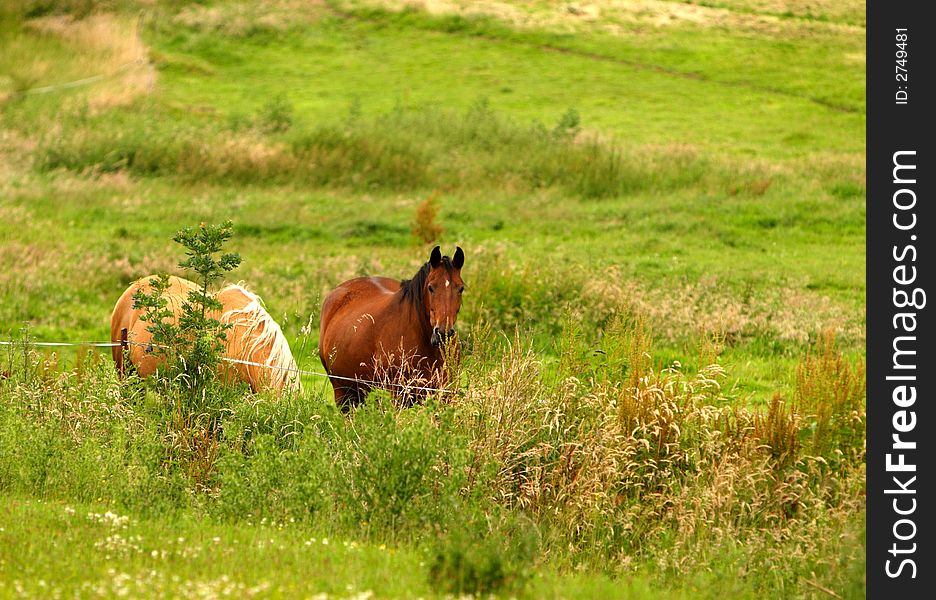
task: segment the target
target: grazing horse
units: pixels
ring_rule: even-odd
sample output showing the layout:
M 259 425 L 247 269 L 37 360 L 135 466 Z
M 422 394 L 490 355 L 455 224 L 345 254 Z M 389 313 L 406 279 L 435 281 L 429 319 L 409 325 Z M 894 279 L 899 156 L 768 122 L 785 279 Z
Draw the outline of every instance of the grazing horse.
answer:
M 259 363 L 267 367 L 223 361 L 219 372 L 225 379 L 247 382 L 255 392 L 264 389 L 282 390 L 286 388 L 297 390 L 301 389 L 296 366 L 287 341 L 279 326 L 264 308 L 259 297 L 239 285 L 228 285 L 215 295 L 224 307 L 220 312 L 210 311 L 208 316 L 231 326 L 227 331 L 223 358 Z M 150 323 L 140 320 L 143 310 L 133 308 L 133 295 L 140 288 L 146 293 L 153 293 L 152 283 L 157 276 L 148 276 L 134 282 L 122 295 L 115 306 L 111 319 L 111 339 L 118 342 L 125 338 L 128 343 L 128 358 L 140 376 L 148 378 L 166 359 L 149 345 L 153 336 L 148 330 Z M 177 325 L 182 306 L 190 292 L 199 289 L 195 283 L 172 275 L 169 279 L 169 287 L 163 295 L 173 315 L 169 320 Z M 114 346 L 111 351 L 119 372 L 124 372 L 124 348 Z
M 452 337 L 464 287 L 460 272 L 464 262 L 464 253 L 458 246 L 453 257 L 443 256 L 437 245 L 432 251 L 429 259 L 411 279 L 401 281 L 383 277 L 360 277 L 342 283 L 326 297 L 322 307 L 319 346 L 321 361 L 331 380 L 337 405 L 345 411 L 362 402 L 370 389 L 376 386 L 399 392 L 404 381 L 419 386 L 443 383 L 444 372 L 443 343 Z

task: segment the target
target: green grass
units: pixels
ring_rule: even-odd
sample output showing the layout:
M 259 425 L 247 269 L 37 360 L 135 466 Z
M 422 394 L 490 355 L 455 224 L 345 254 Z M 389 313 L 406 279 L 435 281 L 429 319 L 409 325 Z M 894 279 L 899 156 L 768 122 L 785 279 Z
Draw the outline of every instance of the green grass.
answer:
M 815 389 L 836 388 L 842 373 L 813 375 L 814 388 L 796 378 L 808 350 L 824 331 L 832 331 L 851 366 L 864 361 L 864 14 L 853 1 L 826 1 L 787 12 L 760 0 L 603 7 L 598 18 L 582 18 L 551 3 L 490 2 L 484 15 L 465 8 L 437 15 L 389 1 L 253 4 L 241 2 L 108 3 L 114 16 L 70 24 L 60 16 L 95 13 L 87 2 L 0 2 L 0 334 L 9 339 L 70 340 L 105 340 L 112 305 L 131 280 L 175 268 L 180 255 L 169 239 L 182 226 L 233 219 L 242 266 L 232 275 L 260 294 L 283 326 L 302 368 L 320 371 L 316 350 L 320 301 L 337 283 L 356 275 L 412 276 L 429 252 L 411 233 L 420 203 L 436 196 L 443 249 L 465 248 L 467 292 L 458 327 L 469 348 L 461 385 L 463 406 L 337 415 L 324 380 L 306 376 L 307 395 L 275 406 L 229 389 L 220 454 L 200 467 L 172 441 L 173 425 L 155 392 L 137 383 L 117 387 L 105 362 L 84 384 L 23 367 L 19 350 L 0 355 L 0 429 L 0 497 L 0 595 L 44 593 L 39 580 L 68 593 L 146 584 L 167 594 L 265 584 L 261 594 L 405 597 L 437 595 L 440 579 L 488 582 L 503 595 L 595 598 L 628 586 L 639 597 L 821 597 L 820 585 L 854 598 L 863 590 L 860 454 L 826 473 L 808 461 L 808 446 L 829 459 L 835 454 L 811 438 L 820 422 L 851 431 L 845 408 L 828 408 Z M 592 489 L 563 479 L 575 447 L 637 453 L 648 432 L 627 438 L 602 402 L 629 403 L 625 382 L 642 362 L 641 348 L 653 374 L 676 364 L 689 381 L 716 361 L 727 373 L 701 402 L 732 412 L 723 421 L 688 424 L 670 471 L 601 472 L 586 460 Z M 147 549 L 178 549 L 177 536 L 202 548 L 202 555 L 159 559 L 124 550 L 108 559 L 99 546 L 110 530 L 83 515 L 110 509 L 127 515 Z M 315 488 L 337 463 L 354 493 L 383 495 L 379 474 L 444 469 L 443 493 L 403 477 L 385 512 L 358 510 L 335 482 Z M 798 464 L 778 472 L 739 432 L 782 446 L 784 419 L 762 425 L 775 394 L 797 404 Z M 741 441 L 713 453 L 736 493 L 722 506 L 716 483 L 694 471 L 692 449 L 709 448 L 705 432 Z M 472 497 L 456 494 L 464 448 L 508 462 L 515 471 L 484 471 Z M 471 426 L 507 417 L 481 401 L 503 393 L 528 410 L 511 431 Z M 349 450 L 354 429 L 376 436 L 355 451 L 386 463 L 369 473 Z M 102 74 L 104 81 L 41 95 L 24 91 Z M 570 497 L 523 496 L 535 471 L 545 489 L 574 490 Z M 49 371 L 71 373 L 79 353 L 61 349 Z M 630 318 L 649 327 L 653 342 L 635 345 Z M 144 49 L 152 65 L 112 72 Z M 528 518 L 540 536 L 535 544 L 513 533 Z M 653 488 L 646 497 L 613 486 L 625 479 Z M 246 552 L 270 534 L 277 544 L 257 554 Z M 439 516 L 445 512 L 466 515 L 461 530 Z M 770 502 L 795 496 L 798 514 Z M 340 540 L 328 548 L 304 546 L 310 538 Z M 566 418 L 561 435 L 543 424 Z M 309 579 L 309 564 L 327 573 Z M 74 404 L 80 391 L 96 400 Z M 529 345 L 530 361 L 515 353 Z
M 136 597 L 235 595 L 239 597 L 289 598 L 313 596 L 322 598 L 375 597 L 384 598 L 445 597 L 428 582 L 429 553 L 325 536 L 287 524 L 227 525 L 191 519 L 167 520 L 141 519 L 109 511 L 106 506 L 43 501 L 5 496 L 0 514 L 0 596 L 100 595 L 110 597 L 126 594 Z M 650 584 L 639 578 L 618 581 L 599 574 L 564 574 L 544 570 L 530 584 L 530 596 L 540 598 L 627 596 L 634 599 L 658 597 Z M 696 598 L 697 587 L 671 592 L 667 598 Z
M 733 155 L 791 158 L 822 152 L 859 153 L 863 151 L 863 79 L 847 80 L 852 90 L 832 89 L 829 98 L 849 97 L 848 112 L 828 108 L 796 95 L 797 81 L 815 81 L 831 67 L 819 64 L 806 74 L 777 71 L 775 65 L 803 60 L 777 48 L 792 47 L 813 59 L 820 46 L 775 41 L 769 53 L 749 39 L 691 31 L 666 32 L 666 40 L 686 40 L 686 54 L 706 65 L 743 65 L 753 73 L 776 73 L 790 89 L 785 93 L 768 92 L 774 82 L 748 83 L 748 79 L 714 74 L 701 79 L 696 63 L 683 64 L 677 51 L 657 57 L 660 39 L 640 39 L 640 46 L 620 48 L 619 37 L 608 47 L 600 37 L 593 43 L 603 49 L 601 55 L 571 52 L 544 52 L 538 40 L 486 38 L 488 21 L 465 23 L 465 30 L 443 31 L 445 24 L 408 12 L 401 18 L 389 13 L 366 13 L 366 20 L 325 19 L 300 32 L 287 32 L 281 44 L 270 44 L 268 38 L 225 38 L 209 32 L 174 29 L 172 36 L 158 36 L 154 41 L 166 58 L 162 74 L 168 87 L 166 99 L 179 107 L 208 107 L 220 116 L 255 113 L 268 98 L 284 94 L 307 119 L 320 119 L 344 110 L 355 101 L 366 115 L 383 113 L 398 103 L 463 108 L 482 95 L 495 107 L 524 122 L 538 121 L 552 126 L 569 106 L 579 110 L 588 128 L 635 143 L 677 143 Z M 175 57 L 185 66 L 193 57 L 210 68 L 210 73 L 174 66 Z M 863 48 L 851 37 L 840 41 L 855 53 Z M 688 74 L 680 77 L 651 67 L 656 64 Z M 638 56 L 652 65 L 648 68 L 629 64 Z M 821 81 L 843 83 L 841 78 L 821 77 Z
M 33 596 L 78 594 L 111 596 L 185 596 L 232 593 L 240 597 L 296 598 L 301 596 L 346 597 L 369 592 L 380 597 L 401 598 L 432 595 L 425 572 L 426 556 L 422 553 L 322 536 L 287 524 L 228 525 L 183 518 L 174 521 L 128 518 L 123 522 L 105 517 L 110 511 L 95 503 L 78 505 L 5 497 L 0 522 L 0 595 L 26 594 Z
M 0 595 L 9 596 L 97 595 L 111 597 L 127 594 L 137 597 L 236 595 L 240 597 L 288 598 L 307 596 L 327 598 L 369 597 L 368 593 L 380 598 L 444 597 L 428 581 L 428 553 L 325 536 L 287 524 L 226 525 L 193 519 L 165 520 L 139 519 L 98 504 L 78 504 L 5 496 L 0 514 Z M 601 574 L 564 573 L 543 570 L 530 582 L 530 597 L 542 598 L 597 597 L 658 598 L 660 592 L 640 576 L 617 581 Z M 744 590 L 726 581 L 715 582 L 710 576 L 687 585 L 685 589 L 667 591 L 666 598 L 715 598 L 710 591 L 714 586 L 741 599 Z

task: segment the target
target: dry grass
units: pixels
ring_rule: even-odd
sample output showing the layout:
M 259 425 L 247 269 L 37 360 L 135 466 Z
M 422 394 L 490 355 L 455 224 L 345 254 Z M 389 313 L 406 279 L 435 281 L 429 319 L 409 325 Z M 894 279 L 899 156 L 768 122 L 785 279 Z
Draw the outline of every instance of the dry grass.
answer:
M 865 397 L 865 372 L 863 363 L 852 364 L 839 353 L 834 332 L 825 330 L 797 367 L 794 399 L 798 411 L 810 417 L 813 422 L 811 452 L 817 456 L 862 451 L 866 416 Z
M 863 453 L 851 453 L 836 468 L 832 485 L 826 459 L 806 455 L 799 436 L 824 421 L 840 423 L 857 442 L 863 439 L 863 422 L 852 418 L 863 398 L 856 374 L 828 341 L 803 361 L 801 389 L 846 389 L 848 400 L 815 395 L 809 400 L 817 417 L 793 411 L 805 402 L 786 403 L 777 395 L 764 412 L 742 408 L 725 396 L 720 383 L 726 375 L 718 365 L 709 365 L 690 378 L 674 367 L 658 372 L 640 367 L 627 380 L 583 381 L 569 374 L 553 386 L 546 384 L 542 364 L 517 336 L 486 374 L 473 373 L 463 404 L 465 425 L 472 433 L 472 486 L 487 464 L 496 470 L 487 493 L 497 502 L 521 508 L 558 528 L 566 545 L 554 551 L 575 553 L 585 547 L 606 549 L 625 566 L 653 547 L 664 567 L 679 573 L 693 572 L 706 562 L 697 549 L 722 545 L 733 539 L 750 543 L 751 564 L 787 560 L 779 540 L 792 540 L 795 547 L 816 548 L 812 526 L 835 530 L 834 522 L 859 507 L 858 493 L 835 494 L 842 487 L 856 491 L 862 486 Z M 628 365 L 641 365 L 650 338 L 640 324 L 616 327 Z M 587 365 L 578 364 L 577 372 L 588 372 Z M 829 456 L 833 449 L 815 447 Z
M 206 140 L 202 143 L 193 140 L 187 149 L 181 152 L 177 166 L 179 174 L 195 177 L 205 174 L 222 179 L 241 176 L 246 173 L 253 173 L 262 178 L 274 178 L 279 174 L 292 172 L 300 169 L 299 160 L 282 144 L 272 143 L 253 135 L 233 135 L 219 142 Z
M 793 404 L 785 403 L 779 394 L 775 393 L 767 407 L 766 413 L 755 415 L 753 426 L 753 435 L 768 447 L 771 455 L 778 465 L 786 466 L 796 459 L 800 449 L 800 445 L 798 437 L 801 423 L 799 418 L 794 411 Z
M 612 273 L 609 277 L 588 281 L 583 289 L 584 304 L 597 314 L 612 314 L 624 306 L 647 317 L 658 338 L 675 341 L 685 336 L 686 332 L 701 331 L 716 333 L 728 343 L 758 335 L 764 335 L 785 341 L 807 343 L 816 331 L 827 329 L 848 342 L 861 342 L 864 338 L 863 318 L 852 309 L 824 296 L 797 288 L 771 288 L 763 293 L 747 298 L 720 283 L 716 277 L 707 277 L 675 287 L 648 287 Z
M 0 247 L 0 285 L 12 289 L 20 289 L 24 292 L 36 292 L 42 288 L 41 280 L 45 274 L 65 268 L 59 256 L 65 251 L 64 245 L 53 243 L 40 244 L 15 241 L 5 241 Z M 29 222 L 27 214 L 20 206 L 0 207 L 0 218 L 9 219 L 27 226 Z
M 857 25 L 865 25 L 865 3 L 860 0 L 721 0 L 718 4 L 730 10 L 745 12 L 752 12 L 808 18 L 815 18 Z
M 20 186 L 14 185 L 15 177 L 28 172 L 29 157 L 37 145 L 37 141 L 26 137 L 19 133 L 3 127 L 0 131 L 0 195 L 8 197 L 14 193 Z M 6 209 L 5 205 L 0 205 L 0 210 Z M 4 100 L 0 95 L 0 104 Z
M 140 96 L 151 92 L 155 84 L 155 72 L 148 60 L 148 50 L 140 37 L 138 20 L 105 13 L 94 13 L 80 19 L 68 15 L 48 16 L 30 20 L 25 23 L 25 30 L 39 35 L 56 37 L 73 50 L 69 60 L 73 78 L 80 72 L 86 77 L 105 76 L 104 80 L 93 83 L 88 99 L 89 106 L 95 110 L 127 105 Z M 61 67 L 58 61 L 36 58 L 28 65 L 23 65 L 31 72 L 37 88 L 43 85 L 59 85 L 69 82 L 60 80 L 59 72 Z
M 252 2 L 228 2 L 223 4 L 208 6 L 200 4 L 193 4 L 183 7 L 173 18 L 174 22 L 185 27 L 217 32 L 234 37 L 243 37 L 262 32 L 272 32 L 283 31 L 306 22 L 317 20 L 329 11 L 326 3 L 320 0 L 277 0 L 260 3 Z
M 832 29 L 842 32 L 863 33 L 864 14 L 854 6 L 843 7 L 837 0 L 825 0 L 818 2 L 740 0 L 717 4 L 676 2 L 669 0 L 591 0 L 575 2 L 519 2 L 515 0 L 483 0 L 478 2 L 463 0 L 350 0 L 342 4 L 354 7 L 378 7 L 394 10 L 417 8 L 436 15 L 491 16 L 514 27 L 568 33 L 601 33 L 613 35 L 632 35 L 647 27 L 666 28 L 687 26 L 742 31 L 780 37 L 798 37 Z M 820 16 L 821 20 L 790 20 L 782 17 L 790 14 L 798 16 Z

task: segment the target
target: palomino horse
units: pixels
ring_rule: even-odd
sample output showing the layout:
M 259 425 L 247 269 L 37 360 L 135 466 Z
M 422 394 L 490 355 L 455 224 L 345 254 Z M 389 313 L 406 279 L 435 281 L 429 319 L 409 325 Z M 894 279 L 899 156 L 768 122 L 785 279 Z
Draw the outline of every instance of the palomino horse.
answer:
M 361 277 L 344 282 L 327 296 L 322 307 L 319 346 L 320 359 L 331 380 L 337 404 L 343 411 L 362 402 L 368 391 L 376 385 L 397 392 L 401 382 L 413 382 L 424 387 L 428 382 L 441 383 L 443 376 L 443 342 L 455 334 L 454 328 L 464 287 L 460 272 L 464 262 L 464 253 L 458 246 L 453 257 L 442 256 L 437 245 L 432 251 L 429 261 L 423 265 L 412 279 L 400 281 L 383 277 Z
M 266 366 L 250 365 L 227 361 L 222 362 L 221 373 L 225 378 L 247 382 L 255 392 L 264 389 L 301 389 L 296 366 L 287 341 L 279 326 L 264 308 L 259 297 L 239 285 L 228 285 L 215 295 L 224 307 L 219 313 L 213 312 L 208 315 L 222 323 L 232 325 L 226 332 L 225 358 L 261 364 Z M 139 320 L 143 310 L 133 308 L 133 295 L 140 288 L 146 293 L 152 293 L 151 283 L 157 276 L 147 276 L 133 283 L 118 300 L 111 317 L 111 339 L 115 341 L 127 340 L 129 360 L 141 377 L 148 377 L 163 363 L 164 357 L 150 346 L 152 335 L 148 330 L 150 323 Z M 187 300 L 189 292 L 196 290 L 198 285 L 188 280 L 173 276 L 169 280 L 169 287 L 163 296 L 168 302 L 167 306 L 173 313 L 172 321 L 177 322 L 183 302 Z M 124 348 L 112 347 L 112 353 L 119 372 L 123 372 Z

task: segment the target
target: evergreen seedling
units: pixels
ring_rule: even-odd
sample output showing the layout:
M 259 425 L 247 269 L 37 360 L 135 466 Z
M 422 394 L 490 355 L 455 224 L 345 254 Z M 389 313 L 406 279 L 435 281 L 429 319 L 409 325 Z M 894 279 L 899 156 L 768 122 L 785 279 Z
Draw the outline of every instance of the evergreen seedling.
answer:
M 134 308 L 144 310 L 141 320 L 149 323 L 147 329 L 152 335 L 153 351 L 168 357 L 167 368 L 171 380 L 179 380 L 194 399 L 214 377 L 225 347 L 226 331 L 231 324 L 224 324 L 214 317 L 223 307 L 210 291 L 211 286 L 240 264 L 242 258 L 236 253 L 222 253 L 224 243 L 233 235 L 232 221 L 217 225 L 201 225 L 180 230 L 172 239 L 185 247 L 186 259 L 179 263 L 180 268 L 195 271 L 198 287 L 190 292 L 181 305 L 180 313 L 176 316 L 169 307 L 165 294 L 170 287 L 169 276 L 162 274 L 152 283 L 149 294 L 140 288 L 134 295 Z

